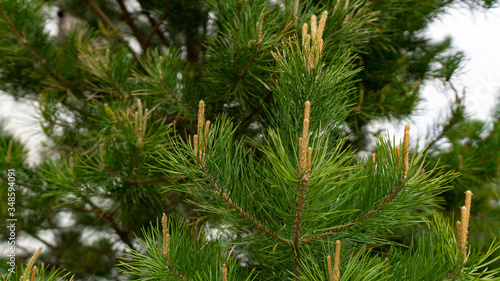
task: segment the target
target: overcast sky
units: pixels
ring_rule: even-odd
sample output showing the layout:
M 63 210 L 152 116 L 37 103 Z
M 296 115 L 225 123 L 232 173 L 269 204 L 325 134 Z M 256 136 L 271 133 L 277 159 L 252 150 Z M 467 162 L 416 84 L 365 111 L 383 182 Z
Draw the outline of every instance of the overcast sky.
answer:
M 464 7 L 455 6 L 442 15 L 430 25 L 425 33 L 434 40 L 441 40 L 447 36 L 451 36 L 453 47 L 464 52 L 466 57 L 463 67 L 451 81 L 460 94 L 465 87 L 466 93 L 465 101 L 466 112 L 474 118 L 490 122 L 491 113 L 500 96 L 500 7 L 487 10 L 478 10 L 472 11 Z M 417 108 L 421 111 L 414 114 L 410 123 L 412 128 L 411 132 L 412 136 L 424 137 L 429 129 L 433 124 L 442 120 L 450 102 L 454 100 L 454 92 L 437 81 L 427 81 L 422 87 L 424 101 Z M 394 135 L 400 139 L 403 135 L 404 122 L 397 124 L 382 123 L 377 129 L 385 129 L 385 134 Z
M 491 9 L 487 11 L 481 10 L 472 12 L 464 7 L 454 7 L 431 24 L 426 32 L 433 40 L 439 40 L 451 34 L 454 47 L 464 52 L 466 56 L 465 66 L 453 80 L 454 85 L 459 92 L 466 87 L 466 109 L 473 117 L 483 120 L 488 120 L 492 109 L 500 95 L 500 8 Z M 413 139 L 425 136 L 428 128 L 434 123 L 440 121 L 449 104 L 454 98 L 454 94 L 450 89 L 446 89 L 441 83 L 434 81 L 428 81 L 422 87 L 424 100 L 419 106 L 420 111 L 413 116 L 411 122 Z M 38 146 L 43 137 L 40 127 L 28 126 L 37 122 L 33 116 L 36 112 L 35 108 L 19 103 L 14 103 L 10 97 L 0 93 L 0 117 L 6 118 L 10 130 L 27 142 L 30 149 Z M 374 130 L 383 129 L 382 133 L 399 138 L 403 135 L 404 122 L 397 124 L 380 123 Z M 30 156 L 31 161 L 37 159 L 36 154 L 33 150 Z

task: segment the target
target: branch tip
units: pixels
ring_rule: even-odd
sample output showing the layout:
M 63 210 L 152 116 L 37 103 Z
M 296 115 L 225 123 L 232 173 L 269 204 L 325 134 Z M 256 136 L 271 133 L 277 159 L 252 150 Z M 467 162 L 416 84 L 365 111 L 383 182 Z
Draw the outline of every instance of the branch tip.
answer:
M 224 281 L 228 281 L 228 272 L 226 264 L 223 264 L 222 271 L 222 280 Z
M 163 254 L 166 258 L 167 256 L 167 261 L 170 262 L 170 236 L 168 232 L 168 221 L 167 217 L 165 213 L 164 212 L 162 217 L 163 237 L 163 243 L 164 241 L 163 248 Z
M 20 278 L 23 280 L 27 280 L 28 277 L 33 265 L 38 257 L 43 248 L 44 247 L 39 247 L 36 252 L 35 252 L 33 256 L 28 263 L 26 267 L 26 269 L 22 277 Z
M 36 277 L 37 270 L 37 266 L 34 266 L 32 272 L 31 277 L 31 281 L 35 281 Z
M 337 240 L 336 243 L 335 251 L 334 266 L 334 281 L 339 281 L 340 279 L 340 254 L 341 244 L 340 240 Z
M 396 148 L 396 155 L 398 168 L 400 168 L 401 164 L 401 158 L 400 149 L 398 145 Z
M 408 174 L 409 166 L 409 151 L 410 137 L 409 133 L 410 129 L 410 125 L 406 124 L 405 126 L 404 137 L 403 149 L 404 157 L 404 166 L 403 179 L 406 179 Z
M 332 268 L 331 256 L 329 254 L 327 257 L 327 262 L 329 278 L 329 281 L 334 281 L 333 269 Z

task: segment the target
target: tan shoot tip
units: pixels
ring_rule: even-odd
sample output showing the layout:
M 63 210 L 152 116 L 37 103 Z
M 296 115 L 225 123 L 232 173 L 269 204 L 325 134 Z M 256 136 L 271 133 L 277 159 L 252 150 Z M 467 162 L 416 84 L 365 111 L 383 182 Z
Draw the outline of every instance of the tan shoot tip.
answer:
M 321 16 L 318 26 L 318 31 L 317 40 L 323 39 L 322 38 L 323 32 L 325 27 L 328 14 L 328 12 L 326 11 L 324 11 Z
M 311 35 L 313 40 L 317 39 L 316 38 L 317 28 L 318 27 L 317 24 L 317 18 L 314 14 L 312 17 L 311 15 Z
M 197 134 L 199 136 L 200 140 L 202 140 L 204 135 L 202 131 L 203 131 L 203 127 L 205 122 L 205 118 L 204 113 L 205 109 L 205 105 L 203 100 L 200 100 L 199 105 L 198 113 Z
M 335 251 L 334 268 L 334 281 L 339 281 L 340 279 L 340 254 L 341 244 L 340 240 L 337 240 L 336 243 Z
M 226 264 L 223 264 L 222 271 L 222 277 L 223 281 L 228 281 L 228 272 Z
M 460 221 L 456 221 L 456 235 L 457 243 L 460 250 L 461 248 L 460 240 L 461 230 L 461 223 Z
M 166 231 L 168 228 L 168 219 L 165 213 L 163 213 L 162 218 L 162 224 L 164 232 L 166 232 Z
M 332 268 L 331 257 L 329 254 L 327 257 L 327 264 L 329 277 L 329 281 L 334 281 L 333 269 Z
M 39 255 L 43 248 L 44 247 L 39 247 L 32 257 L 28 263 L 26 267 L 26 270 L 22 278 L 23 280 L 27 280 L 28 274 Z
M 170 256 L 169 252 L 170 248 L 170 236 L 168 232 L 168 219 L 165 213 L 164 212 L 162 217 L 163 235 L 163 253 L 165 257 L 167 257 L 168 262 L 170 260 Z
M 297 17 L 298 17 L 299 4 L 299 0 L 295 0 L 294 7 L 294 16 Z
M 302 27 L 302 40 L 303 46 L 305 42 L 307 37 L 308 33 L 309 26 L 306 24 L 305 23 Z
M 35 281 L 37 272 L 37 266 L 34 266 L 32 271 L 31 280 L 31 281 Z
M 310 175 L 311 165 L 312 151 L 312 147 L 308 147 L 307 153 L 306 170 L 306 179 L 308 179 Z
M 464 257 L 464 260 L 466 256 L 467 242 L 469 219 L 470 213 L 466 206 L 463 206 L 459 209 L 461 209 L 461 217 L 460 238 L 459 245 L 461 252 L 461 253 Z
M 410 125 L 407 124 L 405 125 L 403 149 L 404 157 L 404 166 L 403 179 L 406 179 L 408 174 L 409 168 L 409 150 L 410 138 L 409 133 L 410 129 Z
M 306 101 L 304 105 L 305 106 L 304 111 L 304 119 L 310 119 L 310 111 L 311 103 L 310 101 Z
M 169 264 L 171 260 L 170 253 L 170 234 L 166 234 L 165 236 L 164 247 L 164 255 L 167 259 L 167 261 Z
M 470 190 L 467 190 L 465 193 L 466 197 L 465 201 L 465 205 L 470 212 L 471 201 L 471 198 L 473 194 Z
M 194 151 L 195 157 L 197 157 L 198 151 L 198 135 L 194 135 Z
M 207 137 L 209 130 L 211 122 L 208 120 L 207 120 L 205 124 L 205 133 L 204 131 L 205 135 L 205 139 Z
M 398 145 L 396 148 L 396 154 L 398 169 L 401 165 L 401 160 L 400 149 Z

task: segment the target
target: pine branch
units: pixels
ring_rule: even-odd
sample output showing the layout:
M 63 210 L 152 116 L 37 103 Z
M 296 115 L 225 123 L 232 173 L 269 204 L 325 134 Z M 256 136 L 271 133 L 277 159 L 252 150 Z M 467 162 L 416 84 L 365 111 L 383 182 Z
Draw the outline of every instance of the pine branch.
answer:
M 109 26 L 112 31 L 116 31 L 117 30 L 113 23 L 111 21 L 97 5 L 93 0 L 84 0 L 97 15 L 103 20 L 105 24 Z M 126 41 L 119 35 L 118 35 L 121 41 Z
M 111 214 L 103 211 L 87 198 L 84 197 L 87 203 L 92 206 L 92 210 L 87 209 L 87 208 L 72 204 L 69 204 L 69 206 L 77 210 L 82 211 L 86 213 L 94 215 L 97 219 L 101 220 L 106 223 L 106 225 L 113 229 L 123 242 L 131 249 L 135 249 L 133 243 L 129 237 L 128 232 L 122 229 L 110 218 Z
M 110 80 L 112 80 L 115 86 L 118 91 L 125 99 L 126 101 L 129 97 L 125 92 L 122 87 L 118 84 L 116 80 L 112 79 L 110 75 Z
M 26 187 L 31 190 L 35 190 L 35 187 L 32 185 L 28 184 L 24 182 L 20 182 L 17 178 L 16 181 L 16 185 L 17 185 L 21 186 Z M 8 178 L 6 177 L 2 174 L 1 176 L 0 174 L 0 179 L 1 179 L 6 182 L 8 182 Z M 9 162 L 6 163 L 10 164 Z
M 261 102 L 245 117 L 241 122 L 241 123 L 245 123 L 251 119 L 262 107 L 262 105 L 268 101 L 272 94 L 272 91 L 270 91 L 265 97 L 262 102 Z
M 160 69 L 160 81 L 164 89 L 181 105 L 193 112 L 197 111 L 196 110 L 190 106 L 181 101 L 170 88 L 165 82 L 163 78 L 163 74 L 161 68 Z M 160 63 L 160 68 L 161 66 L 161 61 Z
M 120 238 L 123 241 L 132 249 L 135 249 L 129 236 L 127 232 L 119 227 L 111 218 L 114 213 L 119 209 L 120 203 L 115 208 L 108 212 L 104 211 L 96 205 L 86 196 L 79 191 L 86 190 L 85 186 L 76 180 L 77 179 L 72 178 L 72 181 L 82 189 L 76 189 L 76 194 L 81 198 L 94 209 L 89 210 L 84 207 L 81 207 L 68 202 L 66 202 L 69 206 L 81 211 L 95 215 L 99 219 L 103 221 L 110 227 L 111 227 Z
M 443 127 L 443 129 L 440 134 L 433 139 L 426 147 L 423 151 L 423 154 L 427 152 L 455 126 L 463 117 L 464 106 L 462 105 L 463 97 L 458 99 L 458 95 L 455 102 L 456 108 L 453 110 L 452 115 L 450 122 Z
M 138 161 L 139 152 L 140 148 L 136 146 L 134 154 L 133 169 L 133 181 L 137 181 L 137 177 L 139 168 L 139 159 Z
M 295 225 L 293 233 L 293 244 L 295 251 L 295 263 L 294 265 L 297 276 L 300 276 L 299 268 L 301 263 L 300 242 L 300 236 L 302 228 L 301 226 L 303 222 L 302 216 L 304 212 L 304 207 L 306 199 L 306 195 L 307 185 L 310 174 L 311 159 L 312 153 L 312 148 L 308 146 L 309 144 L 309 134 L 310 112 L 310 108 L 311 104 L 310 101 L 306 101 L 304 105 L 304 114 L 302 135 L 299 139 L 298 168 L 300 175 L 300 183 L 299 196 L 297 201 Z
M 389 203 L 395 198 L 399 191 L 403 186 L 400 180 L 393 189 L 391 193 L 387 198 L 380 202 L 376 208 L 372 209 L 367 212 L 362 216 L 352 220 L 348 222 L 344 225 L 338 228 L 331 230 L 326 233 L 317 236 L 302 240 L 305 243 L 321 239 L 324 239 L 331 235 L 335 234 L 348 229 L 357 225 L 361 223 L 365 220 L 368 219 L 379 212 Z
M 163 177 L 159 178 L 147 179 L 141 180 L 135 179 L 137 178 L 132 179 L 122 178 L 124 177 L 117 174 L 111 169 L 108 166 L 104 165 L 103 166 L 104 170 L 114 177 L 123 179 L 125 181 L 129 183 L 135 184 L 138 183 L 146 183 L 157 182 L 165 180 Z M 103 194 L 98 194 L 101 195 Z
M 29 44 L 25 36 L 20 34 L 13 24 L 6 12 L 2 4 L 0 2 L 0 8 L 3 18 L 6 20 L 7 24 L 13 33 L 25 48 L 32 54 L 34 58 L 42 64 L 49 72 L 60 80 L 69 88 L 74 89 L 74 85 L 62 75 L 58 72 L 51 66 L 47 62 L 44 58 L 37 53 Z
M 44 239 L 43 239 L 36 235 L 35 234 L 27 233 L 29 235 L 33 238 L 41 242 L 51 249 L 53 253 L 57 251 L 56 247 Z
M 105 73 L 107 74 L 107 78 L 111 81 L 120 94 L 122 95 L 125 100 L 128 100 L 129 96 L 119 84 L 113 77 L 111 74 L 111 70 L 107 68 L 106 64 L 105 66 Z
M 229 90 L 237 84 L 245 75 L 249 69 L 251 65 L 255 60 L 256 55 L 259 49 L 259 44 L 257 44 L 252 55 L 250 59 L 245 66 L 241 72 L 234 81 L 227 85 L 225 89 Z
M 175 268 L 168 265 L 166 265 L 167 269 L 171 272 L 175 274 L 176 276 L 185 281 L 186 281 L 190 280 L 188 279 L 184 276 L 178 271 Z
M 257 43 L 250 59 L 245 66 L 241 72 L 236 78 L 234 81 L 227 85 L 226 86 L 226 90 L 229 92 L 245 75 L 254 61 L 260 45 L 260 44 L 259 40 Z M 217 108 L 216 112 L 220 112 L 226 100 L 228 94 L 226 94 L 219 104 L 218 108 Z
M 453 118 L 443 129 L 440 134 L 433 139 L 426 147 L 422 152 L 422 153 L 426 153 L 427 152 L 441 139 L 457 124 L 459 120 L 457 118 Z
M 296 274 L 299 274 L 298 270 L 300 263 L 300 236 L 302 220 L 302 216 L 306 197 L 305 194 L 306 190 L 307 180 L 301 179 L 300 184 L 299 197 L 297 201 L 296 217 L 294 230 L 293 235 L 293 244 L 295 252 L 295 266 Z
M 227 204 L 237 211 L 241 215 L 255 226 L 268 235 L 282 242 L 291 243 L 289 239 L 284 238 L 273 232 L 268 229 L 259 222 L 253 217 L 249 214 L 241 207 L 234 203 L 234 201 L 227 195 L 216 181 L 210 174 L 206 167 L 201 167 L 200 169 L 216 191 L 223 199 Z
M 453 269 L 443 278 L 443 281 L 450 280 L 455 280 L 455 278 L 459 272 L 461 272 L 462 267 L 457 268 Z

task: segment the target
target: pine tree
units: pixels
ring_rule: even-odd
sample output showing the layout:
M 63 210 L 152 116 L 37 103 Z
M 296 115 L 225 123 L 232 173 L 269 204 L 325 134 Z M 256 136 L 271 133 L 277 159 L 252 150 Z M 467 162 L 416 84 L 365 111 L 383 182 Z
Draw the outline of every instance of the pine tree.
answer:
M 485 241 L 490 241 L 498 236 L 498 229 L 500 229 L 499 197 L 500 155 L 500 108 L 498 104 L 493 113 L 492 121 L 488 122 L 467 118 L 464 105 L 462 99 L 458 99 L 451 109 L 449 119 L 434 130 L 436 132 L 426 149 L 429 153 L 428 163 L 446 165 L 445 170 L 454 170 L 460 173 L 460 177 L 452 182 L 453 188 L 442 195 L 445 200 L 442 205 L 444 209 L 444 214 L 449 217 L 456 216 L 457 211 L 460 206 L 464 192 L 469 189 L 473 189 L 474 195 L 472 205 L 474 205 L 471 215 L 471 234 L 471 246 L 477 249 L 487 249 L 490 245 Z M 443 147 L 434 144 L 445 139 L 449 142 L 449 147 Z M 494 266 L 499 267 L 500 263 L 496 262 Z
M 497 188 L 492 182 L 498 175 L 493 165 L 498 156 L 498 121 L 487 137 L 475 131 L 488 129 L 463 117 L 463 109 L 458 102 L 448 123 L 442 124 L 426 151 L 418 152 L 409 140 L 409 126 L 402 142 L 380 137 L 370 160 L 359 156 L 356 150 L 368 148 L 367 125 L 380 117 L 407 118 L 419 101 L 419 84 L 430 76 L 447 81 L 459 67 L 463 54 L 450 52 L 450 39 L 433 44 L 419 32 L 452 1 L 263 1 L 130 1 L 88 0 L 82 1 L 0 0 L 0 88 L 17 99 L 35 102 L 46 137 L 44 161 L 31 167 L 26 161 L 26 148 L 2 129 L 0 140 L 2 198 L 8 193 L 9 169 L 15 171 L 17 234 L 44 243 L 46 249 L 32 259 L 71 271 L 78 279 L 127 278 L 150 280 L 448 280 L 488 279 L 499 271 L 487 268 L 500 246 L 488 239 L 486 250 L 475 253 L 468 244 L 477 233 L 468 230 L 484 204 L 471 198 L 487 196 Z M 437 213 L 442 193 L 449 211 L 460 211 L 459 224 Z M 59 270 L 38 266 L 37 278 L 72 278 Z M 60 20 L 57 36 L 48 34 L 46 19 L 57 11 Z M 458 171 L 483 167 L 474 177 L 460 176 L 453 165 L 443 166 L 438 159 L 448 164 L 459 159 Z M 34 263 L 29 261 L 26 269 L 20 268 L 7 280 L 27 279 Z M 450 153 L 433 144 L 446 136 L 454 146 Z M 465 193 L 464 187 L 449 191 L 453 187 L 469 186 L 472 181 L 489 187 Z M 463 128 L 470 128 L 466 137 L 471 147 L 461 153 Z M 18 252 L 17 264 L 33 256 L 30 251 Z M 8 216 L 8 200 L 2 200 L 2 216 Z M 486 1 L 475 3 L 489 8 L 493 3 Z M 398 241 L 397 233 L 404 233 L 404 241 Z M 2 241 L 9 237 L 4 229 Z M 486 175 L 490 181 L 477 180 Z

